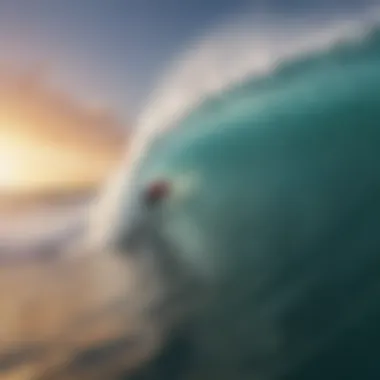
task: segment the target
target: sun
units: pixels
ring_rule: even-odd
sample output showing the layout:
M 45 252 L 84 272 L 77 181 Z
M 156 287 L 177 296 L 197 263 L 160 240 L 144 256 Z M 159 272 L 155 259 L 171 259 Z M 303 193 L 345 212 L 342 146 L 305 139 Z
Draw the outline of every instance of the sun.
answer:
M 3 132 L 0 136 L 0 190 L 12 190 L 12 189 L 17 181 L 17 172 L 19 172 L 18 166 L 20 166 L 20 163 L 17 150 L 17 144 L 15 144 L 15 139 L 8 135 L 7 136 Z
M 6 130 L 0 128 L 0 194 L 31 194 L 54 191 L 61 191 L 92 186 L 100 181 L 111 165 L 111 160 L 100 151 L 84 149 L 87 147 L 78 147 L 74 145 L 62 146 L 58 143 L 44 140 L 41 136 L 34 136 L 16 132 L 10 128 Z
M 41 148 L 31 139 L 13 132 L 10 128 L 8 131 L 0 130 L 0 193 L 8 193 L 24 192 L 28 190 L 34 190 L 34 187 L 41 181 L 35 173 L 41 173 L 42 165 L 36 159 Z M 44 157 L 44 162 L 49 162 L 48 157 Z M 51 159 L 54 156 L 50 155 Z
M 55 155 L 50 152 L 44 152 L 45 146 L 34 139 L 14 132 L 10 129 L 0 132 L 0 192 L 10 193 L 9 192 L 15 193 L 29 191 L 34 191 L 48 183 L 51 176 L 50 170 L 52 165 L 56 159 Z
M 14 173 L 13 165 L 8 161 L 8 162 L 2 159 L 3 154 L 0 154 L 0 189 L 7 188 L 11 186 L 13 181 L 13 171 Z

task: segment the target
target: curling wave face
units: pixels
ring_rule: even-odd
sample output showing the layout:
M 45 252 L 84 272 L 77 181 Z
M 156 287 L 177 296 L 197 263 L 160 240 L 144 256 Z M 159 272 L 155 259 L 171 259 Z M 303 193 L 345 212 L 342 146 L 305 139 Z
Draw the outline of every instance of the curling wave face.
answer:
M 127 161 L 120 164 L 120 169 L 108 181 L 98 201 L 94 205 L 88 237 L 89 244 L 100 245 L 109 238 L 113 227 L 122 216 L 118 214 L 118 210 L 133 210 L 133 204 L 125 204 L 125 191 L 133 191 L 134 183 L 132 179 L 133 173 L 154 141 L 171 128 L 177 128 L 188 114 L 198 109 L 208 98 L 212 99 L 238 85 L 251 82 L 252 78 L 268 77 L 283 62 L 296 62 L 310 55 L 322 54 L 331 48 L 347 41 L 361 41 L 380 19 L 380 7 L 371 5 L 354 14 L 332 14 L 330 18 L 324 13 L 321 21 L 320 13 L 313 16 L 293 17 L 262 13 L 257 14 L 250 12 L 244 17 L 235 18 L 216 29 L 188 48 L 168 69 L 156 88 L 137 122 L 135 134 L 127 154 Z
M 380 30 L 376 22 L 368 29 L 356 29 L 355 38 L 315 49 L 279 63 L 264 75 L 249 75 L 183 110 L 181 116 L 170 120 L 164 133 L 144 136 L 135 152 L 136 164 L 116 185 L 120 196 L 115 202 L 117 212 L 107 241 L 111 250 L 145 263 L 174 257 L 176 267 L 182 268 L 194 289 L 194 281 L 205 288 L 197 294 L 201 301 L 206 293 L 206 302 L 195 306 L 197 319 L 187 338 L 193 348 L 192 366 L 178 372 L 174 379 L 275 379 L 346 378 L 354 373 L 356 377 L 371 379 L 379 375 L 373 367 L 379 353 L 375 342 L 379 332 L 374 320 L 379 316 L 378 291 L 380 239 L 376 231 L 379 225 L 380 149 Z M 156 278 L 160 278 L 162 304 L 170 311 L 177 303 L 186 304 L 186 298 L 168 300 L 165 293 L 182 285 L 176 277 L 170 284 L 167 268 L 157 267 Z M 152 207 L 145 204 L 141 195 L 152 184 L 163 179 L 172 187 L 168 197 Z M 365 356 L 357 351 L 360 341 L 366 341 Z M 347 364 L 343 358 L 353 352 L 356 359 Z M 160 379 L 159 373 L 148 378 Z

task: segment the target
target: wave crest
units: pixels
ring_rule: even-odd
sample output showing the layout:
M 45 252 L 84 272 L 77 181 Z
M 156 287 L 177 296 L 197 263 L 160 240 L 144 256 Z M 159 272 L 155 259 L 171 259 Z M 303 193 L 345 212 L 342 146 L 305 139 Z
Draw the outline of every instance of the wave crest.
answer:
M 196 42 L 190 47 L 173 63 L 155 91 L 138 121 L 131 154 L 135 161 L 142 152 L 142 148 L 158 134 L 174 125 L 184 114 L 198 106 L 205 98 L 225 90 L 248 77 L 266 75 L 272 71 L 280 62 L 295 59 L 301 55 L 326 50 L 340 42 L 364 37 L 370 28 L 380 21 L 380 7 L 376 6 L 366 9 L 360 14 L 342 17 L 335 15 L 318 21 L 318 16 L 314 16 L 309 19 L 293 17 L 284 18 L 274 15 L 247 15 L 234 20 L 211 33 L 208 37 Z

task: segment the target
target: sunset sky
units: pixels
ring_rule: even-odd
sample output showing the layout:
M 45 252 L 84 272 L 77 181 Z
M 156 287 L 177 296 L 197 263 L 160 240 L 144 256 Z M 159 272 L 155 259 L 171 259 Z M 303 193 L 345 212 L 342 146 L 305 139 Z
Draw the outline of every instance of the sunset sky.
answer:
M 200 8 L 201 1 L 187 3 L 168 1 L 158 2 L 154 1 L 44 0 L 0 0 L 0 195 L 70 190 L 79 187 L 93 186 L 102 181 L 120 158 L 125 146 L 125 132 L 133 126 L 133 119 L 142 105 L 164 63 L 173 55 L 180 44 L 189 39 L 196 27 L 201 27 L 219 16 L 213 5 Z M 231 6 L 221 1 L 220 6 L 221 13 L 230 10 Z
M 310 12 L 310 7 L 337 12 L 352 10 L 371 0 L 336 0 L 332 6 L 330 0 L 308 2 L 275 0 L 189 0 L 0 0 L 0 193 L 48 190 L 96 185 L 120 157 L 124 142 L 122 130 L 133 129 L 133 120 L 149 98 L 149 94 L 168 63 L 193 39 L 222 21 L 228 15 L 240 12 L 248 7 L 256 10 L 269 9 L 276 12 Z
M 63 92 L 51 89 L 46 82 L 45 78 L 38 73 L 21 74 L 15 73 L 8 67 L 0 74 L 0 194 L 38 193 L 39 191 L 54 192 L 94 186 L 100 182 L 121 157 L 126 145 L 126 134 L 127 126 L 114 118 L 107 109 L 90 108 Z

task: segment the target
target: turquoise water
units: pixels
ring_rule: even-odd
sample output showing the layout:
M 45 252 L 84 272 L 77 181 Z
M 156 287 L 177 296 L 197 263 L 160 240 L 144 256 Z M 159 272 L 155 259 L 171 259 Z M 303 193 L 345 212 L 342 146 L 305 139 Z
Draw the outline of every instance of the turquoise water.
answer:
M 137 218 L 128 226 L 141 224 L 139 231 L 153 231 L 161 237 L 156 254 L 167 247 L 174 247 L 180 261 L 209 279 L 215 291 L 198 328 L 200 361 L 208 364 L 212 378 L 273 379 L 379 379 L 378 350 L 380 306 L 380 236 L 378 232 L 380 224 L 380 30 L 375 28 L 365 38 L 335 46 L 331 49 L 279 64 L 276 70 L 262 77 L 252 77 L 209 98 L 178 121 L 177 127 L 159 136 L 150 147 L 137 168 L 134 179 L 137 191 L 132 196 L 139 196 L 152 181 L 164 179 L 173 185 L 172 194 L 152 208 L 143 207 L 129 218 Z M 139 238 L 151 242 L 151 237 L 142 232 Z M 141 198 L 132 198 L 139 205 Z

